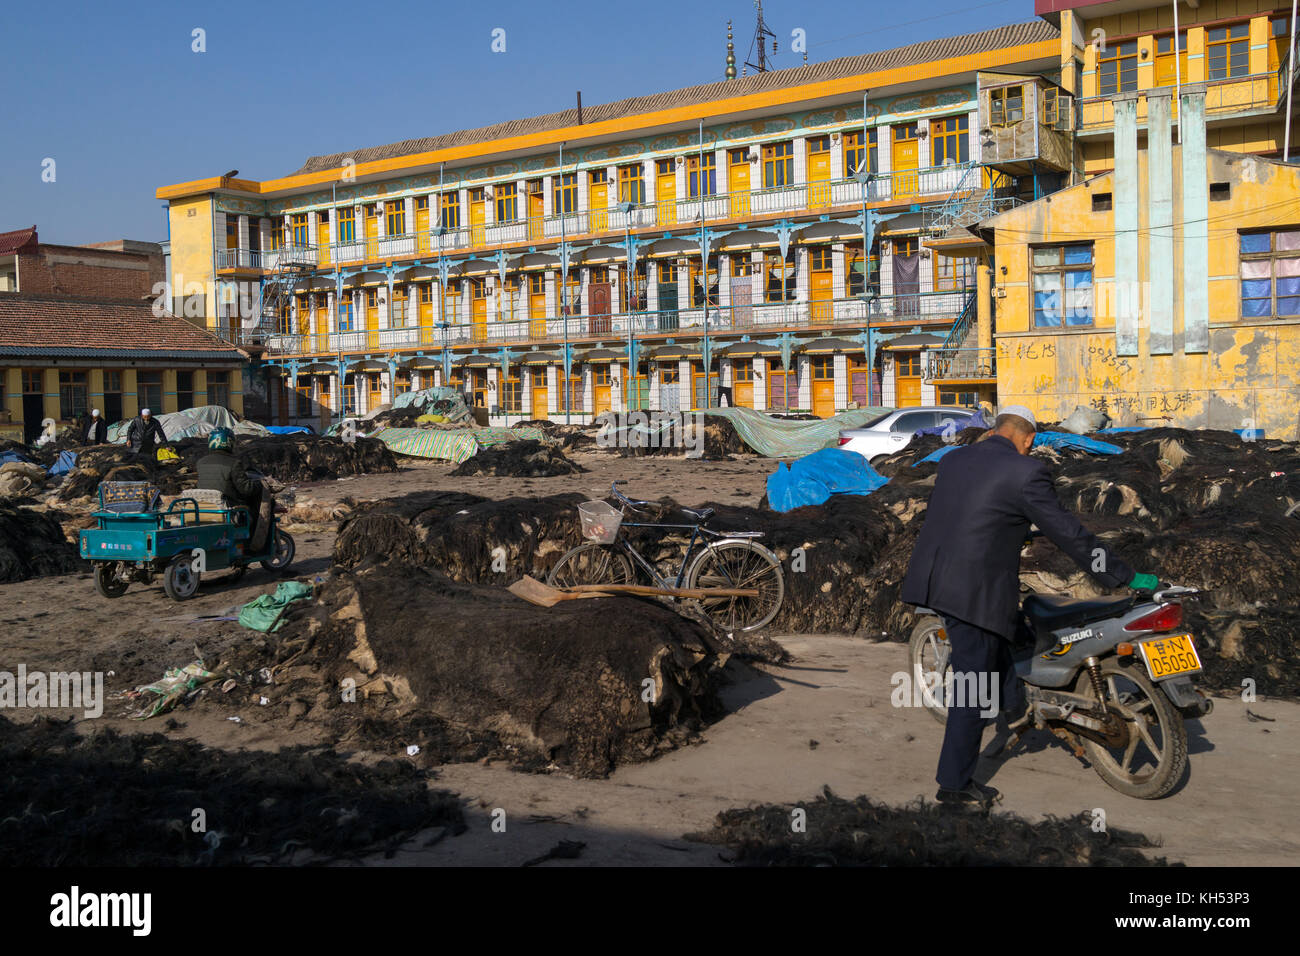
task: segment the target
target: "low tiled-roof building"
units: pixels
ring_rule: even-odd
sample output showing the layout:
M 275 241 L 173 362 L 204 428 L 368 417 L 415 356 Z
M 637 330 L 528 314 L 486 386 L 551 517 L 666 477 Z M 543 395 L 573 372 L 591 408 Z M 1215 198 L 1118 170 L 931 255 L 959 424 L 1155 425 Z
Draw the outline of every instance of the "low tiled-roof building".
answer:
M 223 405 L 240 414 L 243 410 L 242 370 L 248 357 L 239 349 L 176 316 L 156 310 L 150 303 L 125 300 L 93 300 L 70 296 L 4 292 L 0 294 L 0 381 L 3 385 L 3 405 L 0 409 L 0 437 L 31 441 L 40 433 L 44 419 L 67 425 L 91 408 L 99 408 L 108 422 L 134 416 L 142 406 L 161 414 L 204 404 Z

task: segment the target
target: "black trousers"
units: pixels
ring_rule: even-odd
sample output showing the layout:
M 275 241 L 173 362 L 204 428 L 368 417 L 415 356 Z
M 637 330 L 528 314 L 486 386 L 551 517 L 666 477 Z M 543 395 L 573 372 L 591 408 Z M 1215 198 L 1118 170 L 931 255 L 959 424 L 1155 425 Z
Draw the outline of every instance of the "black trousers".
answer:
M 978 760 L 982 735 L 987 720 L 997 715 L 989 709 L 1013 712 L 1018 717 L 1024 706 L 1023 684 L 1015 673 L 1010 642 L 995 633 L 944 615 L 944 623 L 951 650 L 950 664 L 954 675 L 953 689 L 955 700 L 949 700 L 945 730 L 936 778 L 940 788 L 961 789 L 971 782 Z

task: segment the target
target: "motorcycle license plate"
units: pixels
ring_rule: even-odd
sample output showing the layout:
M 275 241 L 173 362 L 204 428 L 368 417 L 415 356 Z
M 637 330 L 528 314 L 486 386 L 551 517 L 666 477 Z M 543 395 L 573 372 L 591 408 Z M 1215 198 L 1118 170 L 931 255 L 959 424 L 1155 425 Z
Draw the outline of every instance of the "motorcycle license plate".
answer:
M 1164 635 L 1138 643 L 1151 680 L 1159 681 L 1172 677 L 1200 672 L 1202 667 L 1190 633 Z

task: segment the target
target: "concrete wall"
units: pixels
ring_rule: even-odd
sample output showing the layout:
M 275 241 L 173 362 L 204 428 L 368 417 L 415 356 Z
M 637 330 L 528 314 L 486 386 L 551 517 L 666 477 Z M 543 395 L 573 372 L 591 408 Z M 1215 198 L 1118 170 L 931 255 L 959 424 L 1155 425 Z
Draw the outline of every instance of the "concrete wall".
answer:
M 1094 193 L 1119 195 L 1112 173 L 990 220 L 997 232 L 994 274 L 999 403 L 1028 405 L 1043 421 L 1063 418 L 1079 405 L 1105 408 L 1117 423 L 1234 429 L 1260 427 L 1269 437 L 1298 438 L 1297 410 L 1300 399 L 1300 318 L 1242 318 L 1240 305 L 1239 236 L 1243 230 L 1295 227 L 1300 169 L 1256 157 L 1211 150 L 1206 159 L 1205 184 L 1228 183 L 1230 197 L 1208 203 L 1208 238 L 1202 237 L 1209 269 L 1203 284 L 1181 268 L 1198 224 L 1185 222 L 1182 147 L 1175 146 L 1172 159 L 1174 264 L 1181 281 L 1173 282 L 1173 297 L 1172 350 L 1153 355 L 1151 321 L 1153 272 L 1150 261 L 1148 152 L 1139 151 L 1139 238 L 1136 274 L 1141 286 L 1136 306 L 1136 352 L 1127 355 L 1116 337 L 1118 305 L 1114 212 L 1093 210 Z M 1094 324 L 1070 328 L 1033 328 L 1030 268 L 1031 244 L 1075 241 L 1094 236 Z M 1207 313 L 1207 351 L 1188 348 L 1189 316 Z

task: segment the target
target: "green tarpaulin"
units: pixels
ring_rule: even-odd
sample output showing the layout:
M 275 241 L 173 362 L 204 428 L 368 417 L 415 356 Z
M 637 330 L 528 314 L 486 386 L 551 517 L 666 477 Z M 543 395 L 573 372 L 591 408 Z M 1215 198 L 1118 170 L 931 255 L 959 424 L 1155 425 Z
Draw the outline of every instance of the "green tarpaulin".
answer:
M 861 427 L 873 419 L 894 410 L 890 408 L 874 407 L 846 411 L 827 419 L 813 420 L 789 420 L 776 418 L 750 408 L 735 407 L 707 410 L 705 414 L 722 416 L 729 419 L 742 439 L 757 453 L 771 458 L 800 458 L 813 453 L 836 441 L 841 430 Z
M 460 463 L 477 454 L 481 449 L 509 441 L 526 439 L 543 440 L 544 436 L 540 430 L 532 427 L 517 428 L 490 427 L 467 429 L 397 428 L 383 428 L 369 436 L 382 441 L 393 453 L 414 457 L 437 459 Z
M 282 625 L 284 612 L 294 602 L 311 599 L 313 591 L 312 585 L 296 581 L 287 581 L 279 584 L 273 594 L 264 594 L 243 606 L 238 617 L 239 623 L 244 627 L 263 632 L 277 631 Z

